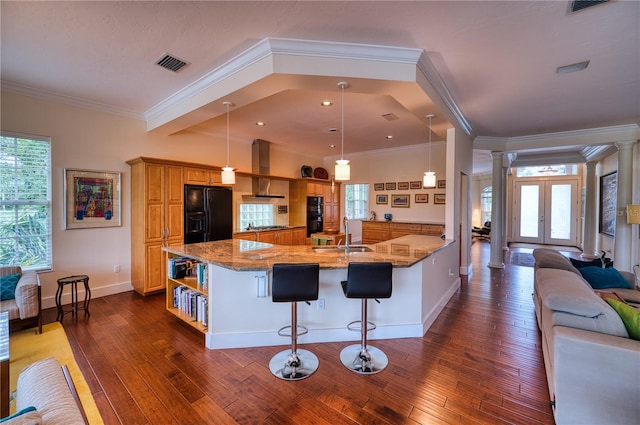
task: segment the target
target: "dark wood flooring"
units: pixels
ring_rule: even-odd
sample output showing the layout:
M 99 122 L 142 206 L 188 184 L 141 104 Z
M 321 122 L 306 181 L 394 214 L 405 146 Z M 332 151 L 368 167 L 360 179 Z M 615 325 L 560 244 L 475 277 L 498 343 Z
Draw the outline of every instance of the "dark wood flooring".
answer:
M 74 320 L 67 315 L 63 323 L 78 362 L 85 376 L 106 424 L 395 424 L 553 424 L 538 332 L 532 299 L 533 268 L 513 264 L 513 251 L 505 255 L 506 268 L 502 270 L 488 269 L 489 242 L 476 242 L 473 246 L 473 277 L 463 283 L 424 338 L 375 341 L 375 345 L 387 353 L 390 363 L 386 370 L 374 376 L 361 376 L 348 371 L 339 362 L 339 353 L 345 343 L 310 344 L 303 346 L 319 356 L 320 367 L 314 376 L 302 381 L 285 382 L 273 377 L 268 368 L 269 358 L 283 347 L 271 347 L 224 350 L 206 350 L 204 338 L 164 310 L 164 295 L 143 298 L 133 293 L 125 293 L 91 300 L 91 317 Z M 48 310 L 44 317 L 49 321 L 55 320 L 55 311 Z

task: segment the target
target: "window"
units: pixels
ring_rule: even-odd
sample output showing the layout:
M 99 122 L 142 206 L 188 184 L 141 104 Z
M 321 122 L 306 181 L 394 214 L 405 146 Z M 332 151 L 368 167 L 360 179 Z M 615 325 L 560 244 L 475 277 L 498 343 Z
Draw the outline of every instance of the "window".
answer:
M 546 177 L 553 176 L 576 175 L 578 174 L 578 166 L 575 164 L 559 164 L 561 165 L 549 166 L 539 166 L 517 167 L 516 172 L 516 177 Z
M 345 187 L 345 214 L 348 219 L 368 219 L 368 204 L 369 184 L 347 184 Z
M 245 203 L 240 205 L 240 229 L 243 230 L 247 229 L 249 225 L 254 226 L 268 226 L 274 224 L 274 208 L 273 204 L 251 204 Z
M 51 196 L 50 182 L 51 170 L 50 138 L 2 132 L 0 136 L 0 266 L 19 265 L 25 269 L 50 269 L 52 265 Z
M 488 186 L 483 189 L 481 193 L 481 217 L 483 225 L 486 221 L 491 221 L 492 197 L 492 186 Z

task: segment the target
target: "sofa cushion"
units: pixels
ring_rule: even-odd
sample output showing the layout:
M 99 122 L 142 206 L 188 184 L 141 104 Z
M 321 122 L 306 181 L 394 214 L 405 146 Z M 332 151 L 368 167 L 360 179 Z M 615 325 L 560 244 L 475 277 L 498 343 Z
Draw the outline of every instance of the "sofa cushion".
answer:
M 636 340 L 640 340 L 640 311 L 624 303 L 607 297 L 606 302 L 618 313 L 624 324 L 630 337 Z
M 580 273 L 587 282 L 595 289 L 618 288 L 625 288 L 632 289 L 628 281 L 614 268 L 603 268 L 592 266 L 588 267 L 579 268 Z
M 602 314 L 607 307 L 606 303 L 595 294 L 592 289 L 577 281 L 576 277 L 559 276 L 555 285 L 545 285 L 541 290 L 541 297 L 544 305 L 548 308 L 554 311 L 559 311 L 581 316 L 594 318 Z M 576 282 L 567 282 L 567 280 L 573 280 Z
M 579 272 L 577 268 L 573 266 L 568 258 L 557 251 L 546 248 L 538 248 L 533 250 L 533 254 L 535 261 L 535 268 L 548 268 L 566 270 L 579 274 Z
M 21 276 L 21 275 L 17 273 L 3 276 L 0 276 L 0 300 L 10 300 L 15 299 L 15 293 L 16 287 Z
M 12 415 L 7 417 L 0 420 L 0 423 L 7 425 L 38 425 L 42 424 L 41 416 L 34 406 L 29 406 L 17 412 Z

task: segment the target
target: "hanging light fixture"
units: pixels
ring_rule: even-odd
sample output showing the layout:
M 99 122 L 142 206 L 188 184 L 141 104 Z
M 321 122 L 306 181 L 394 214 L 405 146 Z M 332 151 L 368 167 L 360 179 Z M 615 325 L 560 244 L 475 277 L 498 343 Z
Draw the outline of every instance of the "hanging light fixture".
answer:
M 227 157 L 226 166 L 222 168 L 221 179 L 222 177 L 222 184 L 235 184 L 235 173 L 233 168 L 229 166 L 229 110 L 232 105 L 229 101 L 222 102 L 226 107 L 226 117 L 227 121 L 226 126 L 227 130 L 226 137 L 226 153 Z
M 341 158 L 336 161 L 335 170 L 335 180 L 342 181 L 350 180 L 350 169 L 349 160 L 344 160 L 344 91 L 349 85 L 345 82 L 340 82 L 336 85 L 341 88 L 342 92 L 341 97 L 341 137 L 342 145 Z
M 425 116 L 429 119 L 429 150 L 428 154 L 429 158 L 429 167 L 428 171 L 424 173 L 423 180 L 423 188 L 434 188 L 436 185 L 436 177 L 435 172 L 431 171 L 431 160 L 432 126 L 432 119 L 436 116 L 433 114 L 429 114 Z

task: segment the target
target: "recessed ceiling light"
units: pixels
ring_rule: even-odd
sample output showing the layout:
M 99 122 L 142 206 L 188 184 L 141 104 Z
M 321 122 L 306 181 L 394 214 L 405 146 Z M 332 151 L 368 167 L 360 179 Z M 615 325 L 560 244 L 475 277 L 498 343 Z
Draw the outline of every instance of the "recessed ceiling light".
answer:
M 393 135 L 389 135 L 385 136 L 386 139 L 389 140 L 393 139 Z
M 334 148 L 337 146 L 334 144 L 329 145 L 330 148 Z
M 569 73 L 571 72 L 580 71 L 586 69 L 589 64 L 590 60 L 587 60 L 587 61 L 559 67 L 556 69 L 556 73 L 559 74 Z
M 260 126 L 265 126 L 266 124 L 265 122 L 259 121 L 255 123 L 257 124 L 255 125 Z
M 331 128 L 330 127 L 329 132 L 336 132 L 338 131 L 337 128 Z
M 326 100 L 321 102 L 321 106 L 325 107 L 329 107 L 333 105 L 334 104 L 330 101 Z

